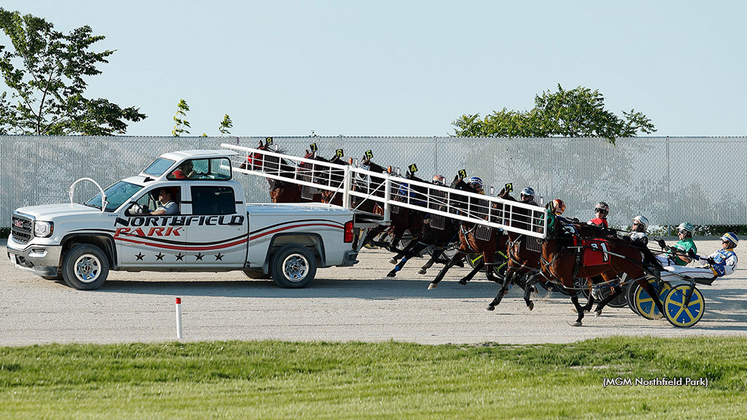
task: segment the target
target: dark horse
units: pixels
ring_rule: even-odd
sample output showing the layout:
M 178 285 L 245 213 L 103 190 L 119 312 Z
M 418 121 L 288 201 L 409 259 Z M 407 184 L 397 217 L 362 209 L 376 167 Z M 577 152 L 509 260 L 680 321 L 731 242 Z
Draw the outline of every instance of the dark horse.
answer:
M 444 249 L 453 242 L 458 240 L 458 234 L 459 222 L 451 218 L 442 215 L 432 214 L 424 216 L 421 233 L 418 239 L 412 241 L 389 262 L 397 264 L 387 275 L 389 277 L 395 277 L 397 272 L 401 270 L 408 261 L 415 256 L 420 255 L 427 247 L 433 247 L 433 252 L 428 262 L 421 268 L 420 273 L 425 274 L 426 270 L 436 262 L 448 263 L 450 259 L 443 259 Z M 430 205 L 435 209 L 440 210 L 445 208 L 446 200 L 446 193 L 439 190 L 431 190 Z
M 422 212 L 405 207 L 392 204 L 391 207 L 391 221 L 388 227 L 381 227 L 370 230 L 365 236 L 362 243 L 363 245 L 370 244 L 385 247 L 392 252 L 400 252 L 397 248 L 403 237 L 405 232 L 409 230 L 414 241 L 419 236 L 422 228 L 423 222 Z M 423 204 L 426 200 L 426 193 L 422 187 L 402 182 L 392 182 L 391 190 L 384 193 L 389 194 L 392 201 L 418 203 Z M 426 182 L 415 175 L 416 165 L 410 165 L 405 177 L 407 179 L 423 183 Z M 381 240 L 377 240 L 377 238 L 384 235 L 391 236 L 391 242 Z
M 335 190 L 331 191 L 326 189 L 321 189 L 320 202 L 341 206 L 343 205 L 342 189 L 345 176 L 344 170 L 336 168 L 330 168 L 324 165 L 318 165 L 305 163 L 302 171 L 306 173 L 311 178 L 312 182 L 316 184 L 334 188 Z M 344 153 L 342 149 L 337 149 L 335 154 L 332 158 L 328 159 L 318 156 L 316 149 L 312 146 L 312 151 L 307 153 L 306 157 L 319 161 L 340 165 L 348 165 L 348 162 L 343 159 Z M 316 197 L 309 197 L 313 201 L 317 201 Z
M 466 276 L 459 280 L 459 284 L 464 285 L 473 278 L 478 271 L 485 267 L 487 279 L 495 282 L 499 281 L 494 274 L 494 269 L 496 252 L 500 250 L 506 250 L 508 236 L 501 231 L 497 229 L 469 222 L 461 221 L 458 230 L 460 245 L 458 252 L 442 269 L 433 281 L 429 284 L 428 289 L 436 288 L 438 284 L 444 277 L 450 268 L 462 260 L 468 254 L 474 253 L 482 254 L 482 258 L 475 265 L 472 271 Z M 478 217 L 482 214 L 481 208 L 487 210 L 486 201 L 465 196 L 455 196 L 457 206 L 466 209 L 468 203 Z M 459 174 L 452 183 L 452 187 L 467 192 L 478 193 L 475 189 L 464 182 Z
M 539 275 L 549 280 L 559 282 L 570 292 L 571 298 L 578 315 L 577 319 L 573 326 L 581 326 L 585 310 L 590 309 L 594 302 L 594 297 L 590 296 L 586 308 L 579 305 L 573 278 L 592 278 L 600 274 L 605 281 L 614 281 L 619 273 L 625 273 L 651 295 L 659 312 L 663 314 L 663 307 L 653 286 L 646 280 L 647 264 L 658 264 L 650 251 L 646 252 L 643 248 L 632 244 L 603 229 L 583 224 L 570 224 L 564 228 L 572 234 L 562 235 L 557 227 L 549 235 L 543 244 Z M 615 292 L 602 301 L 605 304 L 622 293 L 622 288 L 617 288 Z M 525 298 L 529 303 L 528 294 L 525 289 Z
M 240 169 L 257 170 L 289 179 L 289 181 L 267 178 L 269 185 L 271 199 L 273 203 L 292 203 L 301 201 L 301 191 L 299 185 L 290 181 L 295 175 L 296 167 L 287 161 L 276 156 L 270 156 L 258 153 L 253 153 L 245 157 L 245 161 L 240 165 Z M 257 150 L 270 151 L 277 153 L 284 153 L 284 151 L 273 144 L 272 138 L 268 138 L 265 144 L 260 140 Z
M 354 178 L 352 185 L 352 190 L 370 196 L 382 198 L 385 196 L 385 178 L 373 175 L 364 175 L 360 174 Z M 380 203 L 372 199 L 353 196 L 351 202 L 353 208 L 374 215 L 383 215 L 383 208 Z M 371 161 L 373 154 L 369 149 L 361 160 L 360 168 L 379 174 L 386 172 L 385 168 Z

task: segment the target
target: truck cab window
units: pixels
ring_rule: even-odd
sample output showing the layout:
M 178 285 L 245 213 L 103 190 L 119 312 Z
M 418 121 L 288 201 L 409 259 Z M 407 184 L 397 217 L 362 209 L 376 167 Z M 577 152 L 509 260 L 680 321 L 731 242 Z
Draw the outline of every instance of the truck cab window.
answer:
M 232 187 L 200 186 L 191 186 L 193 215 L 213 215 L 236 214 L 236 209 L 235 195 Z
M 230 160 L 226 158 L 206 158 L 204 159 L 195 159 L 184 161 L 175 169 L 167 175 L 167 179 L 172 180 L 231 180 L 231 171 Z

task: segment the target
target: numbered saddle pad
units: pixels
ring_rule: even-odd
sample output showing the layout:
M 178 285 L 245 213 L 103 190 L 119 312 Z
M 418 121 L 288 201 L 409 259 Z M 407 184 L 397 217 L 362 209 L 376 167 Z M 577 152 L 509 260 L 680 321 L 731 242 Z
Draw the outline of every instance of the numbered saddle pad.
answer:
M 475 236 L 478 240 L 487 241 L 491 239 L 492 233 L 492 228 L 485 226 L 480 225 L 476 227 L 475 232 Z

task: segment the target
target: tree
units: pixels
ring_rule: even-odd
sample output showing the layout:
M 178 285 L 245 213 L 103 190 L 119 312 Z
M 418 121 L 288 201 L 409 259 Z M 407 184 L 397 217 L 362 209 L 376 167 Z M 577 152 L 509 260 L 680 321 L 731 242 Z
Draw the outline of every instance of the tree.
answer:
M 186 120 L 186 114 L 189 110 L 189 107 L 187 103 L 184 99 L 181 99 L 177 106 L 177 112 L 173 118 L 176 124 L 172 131 L 173 137 L 179 137 L 183 134 L 189 134 L 188 128 L 191 128 L 189 121 Z
M 219 132 L 223 135 L 230 134 L 230 130 L 233 126 L 232 121 L 228 114 L 225 114 L 223 119 L 220 124 L 219 128 Z
M 80 27 L 66 34 L 54 30 L 54 25 L 41 18 L 0 9 L 0 26 L 11 41 L 14 51 L 7 50 L 5 45 L 0 45 L 0 68 L 5 82 L 11 93 L 4 91 L 0 95 L 0 134 L 43 135 L 63 135 L 68 134 L 101 135 L 124 134 L 127 128 L 127 121 L 137 122 L 147 117 L 134 107 L 123 108 L 105 99 L 89 99 L 84 96 L 87 84 L 84 78 L 102 73 L 96 66 L 108 62 L 106 58 L 115 52 L 111 50 L 96 52 L 90 49 L 93 44 L 106 37 L 99 35 L 94 36 L 89 26 Z
M 648 134 L 657 130 L 645 115 L 634 110 L 627 112 L 623 111 L 624 118 L 620 118 L 604 108 L 604 97 L 599 91 L 581 87 L 565 91 L 559 83 L 557 93 L 546 92 L 535 97 L 535 108 L 526 112 L 511 111 L 506 109 L 496 111 L 482 119 L 476 114 L 465 114 L 452 123 L 455 127 L 455 136 L 492 137 L 545 137 L 554 136 L 579 137 L 599 137 L 607 139 L 613 145 L 618 137 L 635 137 L 639 131 Z

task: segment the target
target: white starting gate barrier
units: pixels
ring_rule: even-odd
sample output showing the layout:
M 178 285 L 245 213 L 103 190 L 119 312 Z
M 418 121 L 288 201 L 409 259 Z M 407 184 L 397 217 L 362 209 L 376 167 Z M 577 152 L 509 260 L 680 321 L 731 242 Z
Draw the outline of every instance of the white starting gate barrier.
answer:
M 547 219 L 544 207 L 463 191 L 393 175 L 386 172 L 378 173 L 352 165 L 344 165 L 241 146 L 222 144 L 223 148 L 238 151 L 231 159 L 233 171 L 341 194 L 343 206 L 367 218 L 378 217 L 378 223 L 390 224 L 392 208 L 397 206 L 489 227 L 545 239 L 547 228 Z M 376 202 L 384 208 L 383 217 L 360 211 L 351 205 L 353 197 Z M 364 192 L 356 190 L 353 185 L 368 185 Z

